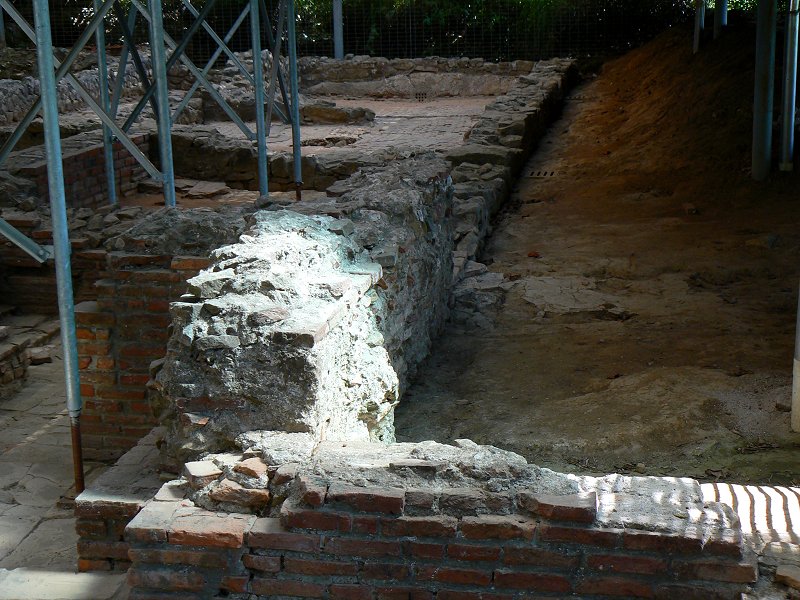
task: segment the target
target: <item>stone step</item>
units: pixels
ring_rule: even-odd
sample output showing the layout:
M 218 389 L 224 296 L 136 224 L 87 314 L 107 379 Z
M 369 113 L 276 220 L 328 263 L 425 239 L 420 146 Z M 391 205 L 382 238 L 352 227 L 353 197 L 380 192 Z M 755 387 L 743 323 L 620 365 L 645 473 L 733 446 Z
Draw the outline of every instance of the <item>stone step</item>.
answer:
M 126 575 L 122 573 L 77 573 L 20 568 L 11 570 L 0 569 L 0 600 L 38 599 L 59 600 L 121 600 L 127 596 Z

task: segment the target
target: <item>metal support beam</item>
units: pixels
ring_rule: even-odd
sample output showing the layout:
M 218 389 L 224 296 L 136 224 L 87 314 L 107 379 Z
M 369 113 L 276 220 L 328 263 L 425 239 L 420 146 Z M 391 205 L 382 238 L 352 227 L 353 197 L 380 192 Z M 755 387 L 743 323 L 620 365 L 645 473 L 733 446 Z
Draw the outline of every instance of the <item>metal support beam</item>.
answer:
M 728 0 L 717 0 L 714 6 L 714 39 L 716 40 L 722 33 L 722 28 L 728 26 Z
M 268 197 L 268 161 L 266 141 L 267 131 L 265 121 L 265 105 L 263 68 L 261 50 L 261 32 L 259 0 L 250 0 L 250 15 L 252 46 L 253 64 L 254 97 L 257 126 L 257 136 L 258 162 L 257 166 L 259 179 L 259 191 L 262 198 Z
M 228 116 L 250 140 L 255 140 L 255 135 L 230 106 L 227 102 L 190 59 L 181 53 L 178 58 L 190 71 L 196 80 L 200 81 L 203 86 Z M 152 30 L 152 16 L 146 7 L 142 4 L 141 0 L 131 0 L 132 4 L 137 7 L 142 14 L 151 24 Z M 174 50 L 179 45 L 160 27 L 160 33 L 164 41 L 170 49 Z M 161 8 L 159 5 L 159 14 Z
M 297 60 L 296 21 L 295 0 L 288 0 L 287 8 L 288 44 L 291 97 L 291 110 L 294 175 L 297 201 L 301 200 L 303 184 L 300 124 L 299 103 L 299 94 Z
M 0 48 L 5 48 L 7 44 L 6 39 L 6 35 L 4 19 L 4 12 L 1 6 L 0 9 Z
M 782 133 L 781 154 L 779 167 L 781 171 L 793 171 L 793 161 L 795 134 L 796 100 L 798 56 L 798 31 L 800 24 L 800 0 L 790 0 L 787 15 L 783 91 L 783 110 L 782 114 L 783 122 Z
M 269 135 L 273 110 L 275 101 L 275 88 L 279 72 L 281 51 L 286 11 L 286 0 L 280 0 L 278 7 L 278 12 L 277 33 L 272 50 L 272 62 L 270 74 L 270 84 L 267 99 L 268 103 L 266 119 L 267 135 Z
M 286 124 L 290 123 L 290 119 L 288 114 L 290 102 L 282 71 L 278 69 L 278 85 L 281 92 L 282 99 L 287 111 L 286 115 L 274 105 L 275 111 Z M 270 52 L 275 54 L 276 42 L 272 32 L 272 25 L 266 5 L 266 0 L 261 0 L 260 4 L 261 8 L 261 13 L 266 29 L 267 40 Z M 283 32 L 279 32 L 281 36 Z
M 164 44 L 165 40 L 164 36 L 163 19 L 161 0 L 150 0 L 151 16 L 150 22 L 151 60 L 156 89 L 158 109 L 158 131 L 159 153 L 161 161 L 162 180 L 165 203 L 167 207 L 174 207 L 176 203 L 175 180 L 174 176 L 171 137 L 171 125 L 167 75 L 167 65 Z
M 239 69 L 252 84 L 253 82 L 252 76 L 237 57 L 231 52 L 227 46 L 230 40 L 241 25 L 250 12 L 250 6 L 248 3 L 244 8 L 223 39 L 219 39 L 214 31 L 212 38 L 217 41 L 218 47 L 209 59 L 202 71 L 203 75 L 206 76 L 224 50 L 228 54 L 229 58 L 232 56 Z M 200 82 L 196 80 L 187 92 L 181 102 L 172 115 L 172 123 L 175 124 L 200 86 Z M 192 6 L 188 0 L 183 0 L 185 5 L 190 12 L 195 15 L 199 14 Z M 211 35 L 214 30 L 204 24 Z
M 127 68 L 130 51 L 130 45 L 127 36 L 124 36 L 124 42 L 119 60 L 111 106 L 111 114 L 114 119 L 117 116 L 119 104 L 121 100 L 127 74 Z M 115 11 L 120 18 L 123 31 L 134 29 L 137 12 L 136 7 L 131 7 L 129 13 L 126 18 L 119 10 Z
M 54 74 L 54 64 L 48 0 L 34 0 L 35 37 L 37 46 L 37 59 L 41 93 L 43 100 L 44 131 L 48 170 L 48 182 L 54 243 L 61 336 L 63 347 L 67 406 L 73 430 L 73 459 L 75 470 L 75 487 L 78 494 L 84 489 L 80 426 L 81 402 L 74 306 L 70 260 L 70 245 L 66 211 L 57 100 L 57 89 Z
M 758 5 L 754 102 L 753 119 L 752 177 L 757 181 L 765 180 L 770 171 L 772 156 L 772 134 L 776 43 L 777 25 L 777 0 L 760 0 Z
M 41 264 L 53 257 L 53 252 L 52 247 L 41 246 L 30 239 L 15 228 L 2 218 L 0 218 L 0 234 L 24 251 Z
M 108 69 L 105 42 L 105 33 L 103 23 L 96 29 L 96 35 L 99 84 L 99 100 L 101 105 L 106 112 L 110 112 L 110 100 L 108 80 Z M 109 202 L 113 205 L 117 205 L 116 180 L 114 166 L 114 159 L 113 138 L 109 126 L 103 125 L 103 135 L 105 166 Z M 102 0 L 93 0 L 94 13 L 98 13 L 102 5 Z
M 333 0 L 333 30 L 334 52 L 334 58 L 341 60 L 344 56 L 343 12 L 342 0 Z
M 702 32 L 705 27 L 705 0 L 695 0 L 695 22 L 693 46 L 693 53 L 696 54 L 699 52 L 702 34 Z

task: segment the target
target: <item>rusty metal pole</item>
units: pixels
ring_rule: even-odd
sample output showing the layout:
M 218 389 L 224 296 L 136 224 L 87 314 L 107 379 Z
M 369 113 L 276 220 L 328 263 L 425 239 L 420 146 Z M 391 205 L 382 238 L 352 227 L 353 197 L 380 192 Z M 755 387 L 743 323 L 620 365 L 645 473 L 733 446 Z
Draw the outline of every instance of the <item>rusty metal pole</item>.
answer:
M 54 69 L 54 64 L 48 0 L 34 0 L 35 35 L 37 46 L 37 57 L 43 113 L 49 194 L 50 198 L 60 323 L 63 348 L 67 407 L 71 423 L 72 443 L 76 494 L 84 491 L 84 479 L 80 430 L 80 418 L 82 407 L 80 389 L 77 344 L 70 258 L 71 251 L 66 211 L 61 143 L 58 119 L 57 92 Z

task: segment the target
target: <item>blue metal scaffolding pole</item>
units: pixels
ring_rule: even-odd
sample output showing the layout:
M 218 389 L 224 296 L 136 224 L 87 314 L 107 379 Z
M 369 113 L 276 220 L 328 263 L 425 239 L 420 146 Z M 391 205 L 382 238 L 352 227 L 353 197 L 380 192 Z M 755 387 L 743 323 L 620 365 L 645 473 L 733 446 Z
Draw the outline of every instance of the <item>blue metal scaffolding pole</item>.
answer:
M 333 28 L 334 50 L 334 58 L 341 60 L 344 56 L 343 11 L 342 0 L 333 0 Z
M 250 0 L 250 15 L 253 61 L 253 73 L 255 105 L 257 126 L 256 130 L 258 154 L 258 161 L 259 191 L 262 198 L 268 197 L 268 176 L 265 113 L 264 77 L 261 50 L 261 34 L 259 0 Z
M 166 207 L 176 207 L 176 197 L 171 138 L 171 120 L 168 90 L 167 71 L 165 51 L 162 7 L 160 0 L 150 0 L 150 24 L 152 65 L 156 89 L 158 112 L 157 116 L 159 151 L 161 162 L 162 182 Z
M 5 48 L 7 44 L 6 39 L 5 27 L 4 18 L 4 12 L 1 6 L 0 9 L 0 48 Z
M 302 177 L 302 163 L 299 103 L 299 94 L 297 60 L 296 27 L 296 21 L 295 0 L 288 0 L 287 10 L 289 66 L 290 76 L 291 110 L 293 149 L 293 159 L 296 194 L 297 200 L 301 200 L 303 184 Z
M 63 348 L 67 406 L 71 423 L 76 494 L 84 490 L 82 451 L 80 439 L 80 418 L 82 407 L 80 388 L 77 343 L 70 259 L 70 247 L 65 200 L 61 145 L 58 118 L 57 93 L 55 76 L 48 0 L 33 0 L 38 67 L 43 108 L 45 143 L 48 171 L 48 185 L 50 198 L 61 334 Z
M 783 121 L 780 159 L 779 170 L 788 172 L 793 170 L 793 163 L 795 136 L 796 102 L 798 59 L 798 32 L 800 24 L 800 0 L 790 0 L 788 8 L 786 31 L 785 57 L 784 64 L 783 107 L 782 117 Z
M 106 54 L 104 25 L 102 23 L 96 30 L 97 53 L 100 94 L 100 104 L 106 112 L 110 112 L 110 100 L 108 80 L 108 70 Z M 116 180 L 114 166 L 114 157 L 113 138 L 110 128 L 103 124 L 103 134 L 105 165 L 109 202 L 113 205 L 117 205 Z M 94 11 L 98 13 L 102 5 L 102 0 L 93 0 Z
M 758 6 L 755 76 L 754 107 L 753 112 L 752 176 L 757 182 L 766 179 L 770 172 L 772 157 L 772 137 L 776 40 L 777 30 L 777 0 L 760 0 Z

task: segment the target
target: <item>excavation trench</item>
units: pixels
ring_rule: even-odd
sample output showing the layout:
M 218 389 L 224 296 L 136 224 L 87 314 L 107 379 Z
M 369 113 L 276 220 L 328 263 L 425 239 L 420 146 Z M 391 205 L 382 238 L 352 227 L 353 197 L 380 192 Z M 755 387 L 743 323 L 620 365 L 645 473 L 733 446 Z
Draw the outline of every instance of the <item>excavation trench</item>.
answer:
M 477 288 L 457 288 L 454 318 L 396 413 L 400 440 L 468 438 L 518 452 L 533 462 L 563 471 L 640 473 L 757 483 L 793 483 L 800 477 L 796 460 L 800 436 L 790 433 L 788 416 L 800 242 L 794 227 L 798 217 L 793 174 L 755 185 L 747 174 L 752 56 L 746 32 L 737 31 L 693 59 L 680 32 L 669 32 L 647 46 L 606 65 L 599 76 L 570 93 L 562 119 L 551 128 L 515 188 L 510 205 L 497 222 L 480 259 L 496 278 Z

